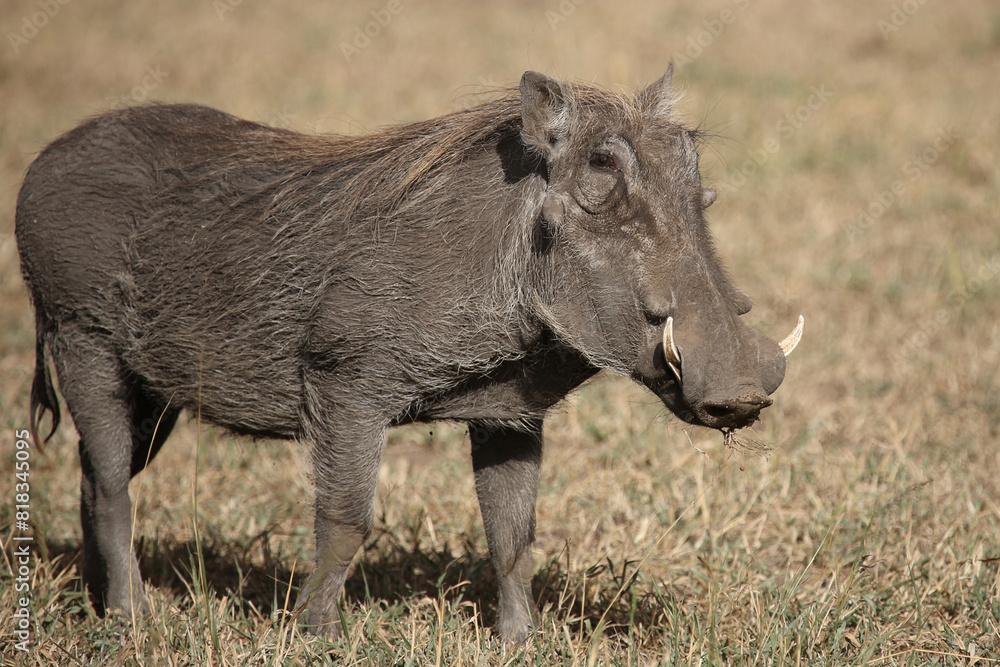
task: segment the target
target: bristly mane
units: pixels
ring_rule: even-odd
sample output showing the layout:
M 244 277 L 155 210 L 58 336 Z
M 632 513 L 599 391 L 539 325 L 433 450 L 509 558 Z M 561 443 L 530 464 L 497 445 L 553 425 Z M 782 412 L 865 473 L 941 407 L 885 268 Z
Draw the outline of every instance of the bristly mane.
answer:
M 373 134 L 352 136 L 281 133 L 270 144 L 275 157 L 287 157 L 290 151 L 303 158 L 297 168 L 266 189 L 270 203 L 262 212 L 265 216 L 282 211 L 290 213 L 285 219 L 289 225 L 302 218 L 324 219 L 323 212 L 335 209 L 348 219 L 366 218 L 376 223 L 390 215 L 417 188 L 436 172 L 466 159 L 470 153 L 481 150 L 484 146 L 520 132 L 522 110 L 520 96 L 516 90 L 507 90 L 500 98 L 440 117 L 385 129 Z M 636 123 L 644 115 L 638 97 L 611 92 L 585 84 L 563 86 L 571 125 L 579 122 L 581 109 L 614 107 L 621 116 Z M 330 194 L 317 199 L 317 189 Z
M 373 134 L 352 136 L 293 134 L 282 134 L 270 145 L 276 155 L 287 155 L 286 151 L 293 149 L 302 159 L 297 168 L 267 188 L 270 205 L 261 213 L 266 216 L 283 211 L 292 215 L 283 217 L 289 225 L 300 219 L 323 219 L 325 211 L 335 210 L 346 219 L 366 218 L 375 222 L 390 215 L 420 183 L 442 168 L 464 160 L 468 154 L 509 133 L 519 131 L 521 102 L 513 96 L 500 99 L 434 119 L 389 128 Z M 317 198 L 316 191 L 326 191 L 327 195 Z

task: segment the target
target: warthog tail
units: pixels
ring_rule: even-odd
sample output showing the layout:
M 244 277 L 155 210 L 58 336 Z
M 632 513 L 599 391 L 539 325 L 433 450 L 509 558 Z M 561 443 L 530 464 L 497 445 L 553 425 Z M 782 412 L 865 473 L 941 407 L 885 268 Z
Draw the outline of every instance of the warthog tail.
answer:
M 36 368 L 30 394 L 30 407 L 29 428 L 32 439 L 40 448 L 52 437 L 57 429 L 61 419 L 61 412 L 47 361 L 47 351 L 46 340 L 49 328 L 40 312 L 36 317 Z M 43 441 L 38 438 L 38 427 L 46 411 L 52 412 L 51 429 Z

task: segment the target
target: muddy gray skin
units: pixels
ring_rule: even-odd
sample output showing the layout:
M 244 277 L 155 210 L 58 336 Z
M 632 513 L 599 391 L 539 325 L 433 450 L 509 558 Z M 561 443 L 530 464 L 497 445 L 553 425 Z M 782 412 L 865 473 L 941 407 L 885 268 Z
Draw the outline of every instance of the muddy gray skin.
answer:
M 473 446 L 472 463 L 492 561 L 499 575 L 498 633 L 508 641 L 525 638 L 537 621 L 531 586 L 535 503 L 545 412 L 602 368 L 627 375 L 649 388 L 681 419 L 720 430 L 753 423 L 783 379 L 785 362 L 780 346 L 740 322 L 751 301 L 730 283 L 716 255 L 702 212 L 716 196 L 700 182 L 695 134 L 671 119 L 670 73 L 632 98 L 527 72 L 515 94 L 461 112 L 363 137 L 308 136 L 264 126 L 196 105 L 148 106 L 115 111 L 77 127 L 44 150 L 28 171 L 18 199 L 16 233 L 23 271 L 37 315 L 36 373 L 31 393 L 31 428 L 49 411 L 55 431 L 60 413 L 46 359 L 51 355 L 63 397 L 80 434 L 83 577 L 98 611 L 148 609 L 131 543 L 129 480 L 153 458 L 184 409 L 239 434 L 308 442 L 315 473 L 316 568 L 297 601 L 314 633 L 339 634 L 338 606 L 351 561 L 372 529 L 376 477 L 388 427 L 409 422 L 447 419 L 467 422 Z M 662 337 L 669 316 L 680 355 L 677 379 L 665 361 Z

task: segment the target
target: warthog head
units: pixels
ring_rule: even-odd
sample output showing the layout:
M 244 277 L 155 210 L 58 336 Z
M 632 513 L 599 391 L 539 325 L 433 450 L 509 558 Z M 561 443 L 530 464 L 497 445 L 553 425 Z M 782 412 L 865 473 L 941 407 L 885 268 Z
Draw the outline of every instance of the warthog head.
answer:
M 545 321 L 567 343 L 584 353 L 596 366 L 616 369 L 648 386 L 682 420 L 719 429 L 744 427 L 754 421 L 784 378 L 785 357 L 801 336 L 801 324 L 781 345 L 747 327 L 739 318 L 751 309 L 751 300 L 731 283 L 717 256 L 703 213 L 715 200 L 717 192 L 701 184 L 695 133 L 671 119 L 671 71 L 633 98 L 611 96 L 585 87 L 571 87 L 530 71 L 521 80 L 523 140 L 544 157 L 548 179 L 542 207 L 541 246 L 552 255 L 550 286 L 539 305 Z

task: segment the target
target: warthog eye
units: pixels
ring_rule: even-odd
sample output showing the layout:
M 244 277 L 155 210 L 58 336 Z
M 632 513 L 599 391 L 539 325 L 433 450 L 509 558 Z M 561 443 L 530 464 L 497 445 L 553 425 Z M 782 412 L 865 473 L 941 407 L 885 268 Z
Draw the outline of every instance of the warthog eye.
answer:
M 650 326 L 657 327 L 663 325 L 667 318 L 663 315 L 656 313 L 644 308 L 643 313 L 645 319 Z
M 616 158 L 612 155 L 607 153 L 595 153 L 591 155 L 589 163 L 591 167 L 616 171 L 620 171 Z

